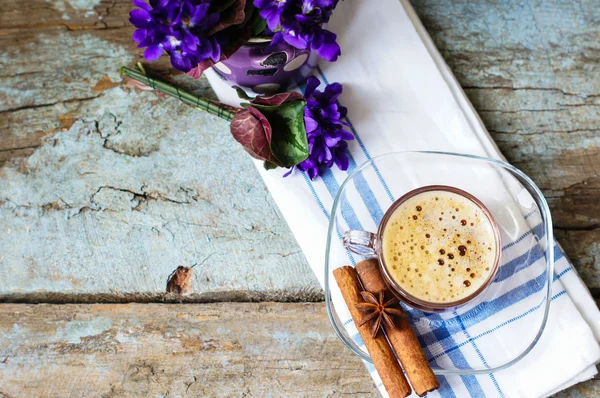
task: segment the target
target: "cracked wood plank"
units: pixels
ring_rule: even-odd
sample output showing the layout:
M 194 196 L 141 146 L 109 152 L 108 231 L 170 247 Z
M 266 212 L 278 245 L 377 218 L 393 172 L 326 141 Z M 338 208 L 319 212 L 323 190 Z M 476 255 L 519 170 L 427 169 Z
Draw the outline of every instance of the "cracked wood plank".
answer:
M 363 363 L 338 340 L 329 324 L 323 303 L 306 304 L 282 303 L 225 303 L 219 304 L 169 305 L 160 304 L 40 305 L 0 304 L 0 397 L 20 398 L 39 396 L 49 397 L 190 397 L 211 396 L 336 397 L 348 395 L 366 397 L 379 396 Z M 600 380 L 591 380 L 559 393 L 556 398 L 579 397 L 596 397 L 600 386 Z
M 92 0 L 28 1 L 4 0 L 0 21 L 0 209 L 0 299 L 22 301 L 138 301 L 171 300 L 163 295 L 167 278 L 177 266 L 199 264 L 194 271 L 194 293 L 182 300 L 199 301 L 228 300 L 322 300 L 319 286 L 245 154 L 229 136 L 225 124 L 156 94 L 132 92 L 122 86 L 117 66 L 139 60 L 141 53 L 130 40 L 132 29 L 127 22 L 130 0 Z M 528 173 L 543 189 L 553 210 L 558 238 L 593 292 L 600 292 L 599 266 L 600 180 L 600 137 L 596 124 L 600 102 L 599 62 L 600 11 L 593 1 L 508 4 L 491 2 L 414 0 L 413 5 L 507 158 Z M 205 80 L 196 81 L 172 72 L 164 62 L 154 66 L 188 89 L 212 96 Z
M 26 2 L 5 1 L 0 19 L 0 40 L 3 50 L 0 61 L 0 301 L 58 302 L 141 301 L 313 301 L 323 299 L 320 287 L 245 152 L 231 138 L 226 123 L 153 93 L 131 91 L 123 86 L 118 67 L 140 58 L 130 37 L 133 30 L 127 22 L 131 1 L 64 0 L 55 2 L 37 1 Z M 167 278 L 179 265 L 194 266 L 193 293 L 185 296 L 165 295 Z M 179 74 L 171 77 L 197 94 L 213 96 L 205 80 L 196 81 Z
M 7 295 L 32 294 L 31 300 L 45 300 L 50 293 L 77 294 L 82 301 L 98 299 L 92 295 L 110 293 L 131 298 L 138 294 L 161 299 L 168 277 L 177 266 L 196 264 L 193 283 L 194 293 L 188 299 L 205 300 L 236 296 L 240 300 L 266 299 L 311 301 L 321 299 L 322 294 L 316 281 L 249 159 L 228 133 L 226 124 L 171 100 L 159 100 L 160 106 L 150 103 L 154 94 L 138 93 L 117 87 L 85 105 L 85 114 L 66 130 L 55 132 L 29 157 L 0 169 L 0 223 L 4 230 L 0 237 L 0 247 L 11 248 L 0 253 L 0 293 Z
M 272 396 L 277 397 L 336 397 L 346 395 L 379 396 L 363 363 L 338 340 L 329 324 L 323 304 L 229 303 L 221 304 L 181 305 L 139 304 L 117 305 L 30 305 L 0 304 L 0 397 L 128 397 Z

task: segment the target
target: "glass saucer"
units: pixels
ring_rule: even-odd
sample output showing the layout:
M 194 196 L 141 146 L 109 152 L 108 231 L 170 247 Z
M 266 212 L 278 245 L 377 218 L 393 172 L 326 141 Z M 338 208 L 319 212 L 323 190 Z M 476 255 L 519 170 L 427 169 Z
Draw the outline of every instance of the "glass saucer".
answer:
M 332 207 L 327 241 L 324 278 L 326 306 L 329 318 L 336 333 L 345 345 L 366 362 L 371 362 L 331 273 L 336 268 L 346 265 L 354 265 L 364 258 L 343 248 L 341 238 L 347 230 L 362 230 L 375 232 L 384 214 L 394 201 L 410 190 L 429 185 L 448 185 L 464 190 L 479 199 L 491 213 L 500 231 L 502 250 L 500 266 L 492 283 L 475 299 L 454 310 L 441 313 L 424 312 L 404 306 L 435 374 L 485 374 L 503 369 L 516 363 L 532 350 L 544 330 L 549 310 L 554 263 L 554 248 L 551 215 L 546 201 L 539 189 L 528 176 L 508 163 L 493 159 L 454 153 L 414 151 L 389 153 L 372 158 L 355 169 L 341 185 Z M 519 329 L 517 339 L 510 325 L 525 319 L 527 327 Z M 477 352 L 477 360 L 468 361 L 464 358 Z

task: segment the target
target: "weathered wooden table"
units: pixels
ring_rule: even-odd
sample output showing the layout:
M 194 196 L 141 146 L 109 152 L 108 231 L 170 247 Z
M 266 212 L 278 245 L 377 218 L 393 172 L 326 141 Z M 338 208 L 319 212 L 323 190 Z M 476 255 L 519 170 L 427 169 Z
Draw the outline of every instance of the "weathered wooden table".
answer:
M 129 0 L 0 0 L 0 303 L 0 397 L 161 396 L 338 396 L 346 394 L 378 395 L 362 363 L 337 341 L 325 316 L 322 291 L 248 157 L 229 135 L 226 123 L 153 93 L 133 91 L 123 86 L 118 67 L 139 60 L 141 52 L 130 42 Z M 600 298 L 600 14 L 597 1 L 562 2 L 414 1 L 414 7 L 508 160 L 528 173 L 545 192 L 553 211 L 556 235 L 592 292 Z M 178 265 L 194 265 L 193 294 L 183 297 L 165 294 L 166 280 Z M 591 380 L 558 396 L 597 396 L 600 382 Z M 175 80 L 200 94 L 212 95 L 206 83 L 178 75 Z

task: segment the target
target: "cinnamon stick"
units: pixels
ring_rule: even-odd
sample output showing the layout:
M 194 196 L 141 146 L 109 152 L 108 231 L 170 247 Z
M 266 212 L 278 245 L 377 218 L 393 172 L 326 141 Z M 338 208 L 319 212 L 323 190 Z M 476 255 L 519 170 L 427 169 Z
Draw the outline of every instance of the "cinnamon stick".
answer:
M 362 317 L 362 313 L 355 306 L 364 301 L 359 293 L 364 290 L 361 285 L 355 269 L 349 266 L 345 266 L 335 269 L 333 272 L 334 277 L 341 291 L 343 297 L 349 309 L 355 324 L 370 355 L 374 365 L 380 376 L 384 386 L 390 397 L 395 398 L 404 398 L 411 394 L 412 391 L 397 360 L 393 351 L 383 333 L 378 333 L 374 339 L 371 335 L 371 328 L 374 321 L 370 321 L 359 327 L 359 322 Z
M 421 346 L 407 317 L 396 317 L 397 326 L 393 329 L 385 328 L 387 336 L 403 367 L 414 390 L 419 396 L 423 396 L 428 392 L 438 389 L 440 385 L 427 360 Z M 374 294 L 378 294 L 382 291 L 386 292 L 386 296 L 391 297 L 391 291 L 390 293 L 380 273 L 377 260 L 366 260 L 359 262 L 356 266 L 356 270 L 365 289 Z M 397 309 L 401 309 L 399 303 Z

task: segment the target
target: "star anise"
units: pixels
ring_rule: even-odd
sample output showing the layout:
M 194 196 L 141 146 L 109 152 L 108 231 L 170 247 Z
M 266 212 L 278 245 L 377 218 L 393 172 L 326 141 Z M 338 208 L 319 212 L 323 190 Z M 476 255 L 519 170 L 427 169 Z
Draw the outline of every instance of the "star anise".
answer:
M 398 299 L 392 299 L 384 303 L 384 293 L 380 291 L 378 299 L 374 294 L 367 291 L 362 291 L 360 294 L 365 302 L 356 305 L 356 308 L 360 310 L 368 313 L 363 317 L 359 323 L 359 327 L 376 317 L 376 321 L 373 324 L 371 332 L 373 338 L 376 337 L 383 321 L 388 328 L 395 329 L 396 327 L 392 319 L 393 316 L 404 316 L 404 313 L 399 309 L 391 307 L 392 303 L 397 303 Z

